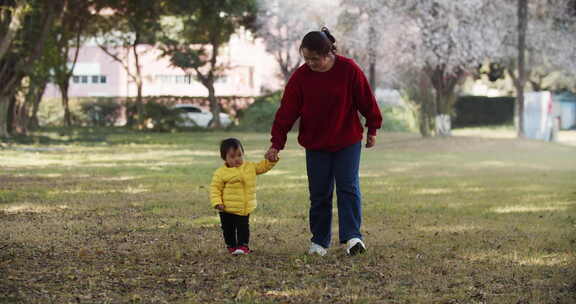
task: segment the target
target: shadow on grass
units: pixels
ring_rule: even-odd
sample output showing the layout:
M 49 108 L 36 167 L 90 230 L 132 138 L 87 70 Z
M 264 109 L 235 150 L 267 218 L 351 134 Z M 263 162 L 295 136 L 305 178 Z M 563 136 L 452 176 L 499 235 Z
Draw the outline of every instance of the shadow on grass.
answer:
M 115 134 L 120 134 L 124 135 L 133 134 L 137 132 L 126 128 L 114 127 L 103 128 L 103 127 L 92 128 L 94 127 L 73 127 L 69 128 L 51 127 L 46 127 L 33 132 L 28 135 L 16 135 L 9 138 L 3 138 L 2 142 L 9 144 L 34 145 L 36 144 L 49 145 L 62 145 L 79 143 L 88 144 L 93 144 L 105 142 L 108 136 Z
M 164 132 L 149 130 L 136 130 L 125 127 L 72 127 L 68 128 L 60 127 L 44 127 L 40 129 L 32 132 L 28 135 L 17 135 L 7 138 L 0 138 L 0 144 L 37 145 L 70 145 L 74 144 L 91 145 L 99 145 L 104 143 L 113 145 L 118 144 L 178 144 L 190 137 L 190 134 L 211 132 L 216 131 L 227 131 L 227 129 L 217 130 L 198 128 L 189 128 L 175 129 L 169 132 Z

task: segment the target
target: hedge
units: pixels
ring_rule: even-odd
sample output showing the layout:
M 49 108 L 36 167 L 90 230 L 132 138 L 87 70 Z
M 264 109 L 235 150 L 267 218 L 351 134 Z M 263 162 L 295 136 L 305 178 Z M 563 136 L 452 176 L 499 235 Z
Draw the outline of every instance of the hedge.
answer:
M 497 97 L 475 96 L 462 96 L 457 100 L 455 107 L 455 114 L 452 123 L 453 127 L 460 127 L 486 125 L 498 125 L 513 123 L 515 98 L 513 97 Z

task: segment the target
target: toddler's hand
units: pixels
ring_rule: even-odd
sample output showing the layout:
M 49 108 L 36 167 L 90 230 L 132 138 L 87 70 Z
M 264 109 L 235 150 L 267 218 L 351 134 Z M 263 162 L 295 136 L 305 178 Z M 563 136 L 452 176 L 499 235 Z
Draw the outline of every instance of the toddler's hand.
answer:
M 225 210 L 224 209 L 224 205 L 223 204 L 219 204 L 215 206 L 215 208 L 221 211 Z
M 278 161 L 278 155 L 279 151 L 277 149 L 270 147 L 266 153 L 265 156 L 266 159 L 271 162 L 275 162 Z

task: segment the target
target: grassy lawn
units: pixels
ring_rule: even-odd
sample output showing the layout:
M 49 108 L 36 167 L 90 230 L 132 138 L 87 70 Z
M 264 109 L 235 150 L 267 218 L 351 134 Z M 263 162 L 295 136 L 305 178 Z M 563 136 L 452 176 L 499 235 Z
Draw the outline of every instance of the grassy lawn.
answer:
M 421 139 L 418 135 L 405 133 L 380 133 L 377 147 L 363 151 L 361 169 L 364 210 L 363 230 L 368 248 L 366 255 L 349 258 L 335 238 L 326 258 L 305 256 L 310 239 L 307 216 L 308 197 L 303 150 L 296 144 L 296 134 L 290 134 L 287 150 L 281 152 L 281 162 L 269 173 L 258 178 L 258 208 L 251 218 L 252 255 L 234 258 L 225 252 L 217 215 L 209 206 L 208 187 L 212 173 L 220 164 L 217 141 L 232 136 L 242 139 L 250 160 L 260 160 L 268 145 L 268 134 L 220 132 L 160 134 L 138 134 L 120 130 L 83 130 L 62 134 L 47 131 L 28 139 L 29 143 L 9 143 L 0 150 L 0 303 L 514 303 L 576 303 L 576 146 L 490 136 L 490 130 L 457 133 L 451 138 Z

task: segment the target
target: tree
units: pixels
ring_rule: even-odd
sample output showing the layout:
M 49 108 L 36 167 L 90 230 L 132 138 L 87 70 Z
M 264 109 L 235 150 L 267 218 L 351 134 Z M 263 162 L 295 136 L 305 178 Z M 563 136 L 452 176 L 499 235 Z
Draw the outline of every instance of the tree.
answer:
M 38 124 L 37 114 L 39 109 L 39 105 L 48 82 L 51 78 L 51 75 L 54 64 L 53 56 L 55 48 L 53 44 L 54 39 L 47 39 L 43 54 L 28 71 L 23 79 L 11 104 L 9 113 L 11 114 L 10 127 L 12 133 L 27 135 L 29 130 L 37 128 Z
M 28 5 L 25 0 L 16 0 L 13 5 L 6 5 L 0 6 L 0 16 L 1 24 L 4 25 L 1 29 L 0 33 L 2 33 L 2 38 L 0 41 L 0 61 L 8 51 L 16 35 L 20 30 L 22 26 L 23 21 Z M 6 20 L 10 20 L 7 23 Z
M 171 30 L 166 30 L 166 36 L 163 40 L 163 46 L 164 56 L 168 56 L 173 66 L 180 68 L 187 72 L 192 70 L 196 77 L 207 89 L 211 112 L 214 117 L 210 127 L 220 128 L 220 106 L 216 98 L 214 83 L 222 74 L 226 67 L 218 61 L 220 48 L 228 42 L 231 35 L 241 28 L 252 29 L 256 11 L 256 4 L 254 0 L 239 0 L 235 1 L 221 0 L 200 0 L 191 2 L 187 0 L 177 0 L 169 3 L 169 14 L 173 17 L 168 20 L 172 23 Z
M 149 49 L 146 45 L 156 44 L 156 36 L 160 29 L 159 21 L 163 11 L 163 1 L 134 0 L 104 0 L 99 7 L 108 7 L 112 9 L 114 13 L 112 15 L 102 16 L 97 23 L 98 27 L 95 34 L 100 48 L 114 60 L 121 64 L 131 79 L 135 83 L 137 90 L 137 94 L 136 101 L 138 117 L 137 127 L 142 128 L 144 124 L 145 110 L 142 98 L 143 86 L 143 80 L 142 69 L 140 59 L 141 55 Z
M 54 37 L 53 50 L 53 66 L 54 82 L 58 85 L 62 98 L 62 103 L 64 110 L 64 125 L 68 127 L 72 125 L 70 108 L 69 107 L 69 95 L 68 95 L 70 80 L 73 75 L 74 70 L 78 57 L 82 42 L 82 37 L 86 29 L 86 25 L 90 23 L 93 16 L 91 11 L 95 5 L 90 1 L 86 0 L 84 1 L 69 1 L 65 2 L 64 11 L 59 21 L 53 29 L 51 37 Z
M 519 0 L 501 2 L 497 16 L 500 21 L 499 26 L 505 34 L 498 54 L 492 60 L 503 65 L 512 80 L 516 93 L 517 99 L 515 112 L 517 136 L 524 137 L 524 93 L 529 83 L 535 92 L 545 88 L 544 78 L 554 73 L 573 74 L 573 62 L 575 58 L 573 50 L 573 46 L 576 42 L 574 34 L 574 21 L 569 9 L 570 1 L 564 0 L 537 1 Z
M 429 114 L 433 112 L 429 109 L 434 105 L 434 90 L 429 78 L 419 69 L 412 69 L 408 68 L 399 76 L 402 84 L 403 84 L 400 90 L 404 100 L 408 102 L 417 117 L 419 132 L 424 137 L 429 137 L 433 124 L 432 119 L 435 118 Z
M 2 46 L 5 50 L 0 58 L 0 91 L 0 137 L 8 137 L 12 130 L 12 122 L 14 118 L 14 107 L 16 94 L 21 86 L 23 78 L 30 73 L 38 59 L 42 56 L 46 39 L 52 26 L 59 17 L 63 9 L 61 1 L 26 1 L 26 9 L 17 14 L 20 2 L 6 5 L 7 9 L 2 8 L 2 20 L 10 20 L 10 22 L 0 22 L 0 33 L 8 33 L 12 31 L 16 31 L 11 39 L 2 38 Z M 15 26 L 11 28 L 12 18 L 22 18 L 21 26 Z
M 381 49 L 382 40 L 381 31 L 387 21 L 384 10 L 385 6 L 382 0 L 341 0 L 341 4 L 344 8 L 339 17 L 339 26 L 342 36 L 346 38 L 344 45 L 351 56 L 358 60 L 361 65 L 368 66 L 368 79 L 371 87 L 375 91 L 377 84 L 376 80 L 377 76 L 376 67 L 379 59 L 382 58 Z
M 335 15 L 337 11 L 334 6 L 335 0 L 331 3 L 327 1 L 308 3 L 298 0 L 258 0 L 257 28 L 256 35 L 263 38 L 266 45 L 266 49 L 274 56 L 278 64 L 284 82 L 287 82 L 294 71 L 303 63 L 299 51 L 299 47 L 301 40 L 306 33 L 313 30 L 318 30 L 324 25 L 334 24 L 334 20 L 327 19 L 325 11 L 331 11 L 331 15 Z
M 528 0 L 518 0 L 518 11 L 517 15 L 518 21 L 517 31 L 518 35 L 518 77 L 513 80 L 517 91 L 516 107 L 517 119 L 517 131 L 518 137 L 524 137 L 524 88 L 526 81 L 525 59 L 526 45 L 526 36 L 528 15 L 527 10 Z
M 450 119 L 456 99 L 458 86 L 466 76 L 474 72 L 479 64 L 496 54 L 502 41 L 502 35 L 493 19 L 486 17 L 496 14 L 498 7 L 493 1 L 483 0 L 471 0 L 453 1 L 445 0 L 423 1 L 414 0 L 406 1 L 395 0 L 382 2 L 383 6 L 377 18 L 387 21 L 379 28 L 381 34 L 379 43 L 382 58 L 379 65 L 388 83 L 392 83 L 402 89 L 410 86 L 402 76 L 406 70 L 418 71 L 427 77 L 433 88 L 434 98 L 427 101 L 432 104 L 421 108 L 427 110 L 435 129 L 435 134 L 441 136 L 450 135 Z M 420 124 L 424 126 L 428 123 Z

